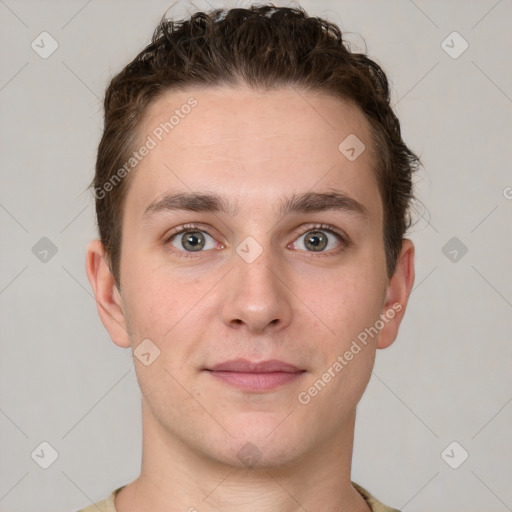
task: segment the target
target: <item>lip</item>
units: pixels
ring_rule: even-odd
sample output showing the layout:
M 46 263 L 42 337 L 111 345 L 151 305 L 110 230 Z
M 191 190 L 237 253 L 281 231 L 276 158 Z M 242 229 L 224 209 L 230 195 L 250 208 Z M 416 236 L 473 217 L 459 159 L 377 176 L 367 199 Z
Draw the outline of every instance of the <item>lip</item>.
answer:
M 212 376 L 234 387 L 247 391 L 259 392 L 272 390 L 298 379 L 307 370 L 302 370 L 293 365 L 277 360 L 270 360 L 259 362 L 253 362 L 243 359 L 237 359 L 235 360 L 227 361 L 205 369 Z
M 215 371 L 237 372 L 250 373 L 267 373 L 278 372 L 295 373 L 303 371 L 295 366 L 276 359 L 258 362 L 252 362 L 248 360 L 239 358 L 239 359 L 232 360 L 216 364 L 206 370 Z

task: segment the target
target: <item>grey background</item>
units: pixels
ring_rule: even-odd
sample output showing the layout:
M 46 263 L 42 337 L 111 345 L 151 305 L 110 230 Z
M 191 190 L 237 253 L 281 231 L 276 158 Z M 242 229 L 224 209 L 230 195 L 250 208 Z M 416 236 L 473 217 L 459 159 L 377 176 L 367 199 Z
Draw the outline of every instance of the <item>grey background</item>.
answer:
M 417 178 L 417 194 L 425 206 L 411 234 L 417 248 L 415 286 L 398 340 L 389 349 L 378 352 L 374 375 L 358 410 L 352 478 L 386 503 L 406 511 L 512 511 L 512 384 L 511 311 L 512 305 L 511 236 L 512 182 L 511 172 L 512 95 L 510 1 L 373 1 L 302 1 L 308 12 L 338 22 L 360 49 L 363 35 L 368 51 L 391 76 L 394 100 L 406 140 L 421 156 L 425 167 Z M 143 48 L 170 1 L 38 1 L 0 0 L 0 51 L 1 167 L 0 216 L 2 240 L 0 286 L 1 352 L 0 363 L 0 511 L 72 511 L 101 499 L 139 474 L 141 450 L 140 397 L 130 352 L 114 346 L 100 322 L 84 269 L 85 244 L 95 235 L 92 195 L 86 188 L 91 179 L 102 123 L 101 101 L 108 79 Z M 45 30 L 59 43 L 56 51 L 44 60 L 30 45 Z M 44 470 L 30 456 L 46 440 L 58 453 L 58 459 Z M 458 58 L 450 57 L 441 44 L 455 30 L 470 44 Z M 212 1 L 194 3 L 200 9 L 248 4 Z M 455 36 L 445 43 L 460 51 L 462 42 Z M 461 462 L 464 449 L 470 456 L 457 470 L 447 465 Z M 45 237 L 51 240 L 58 252 L 45 252 Z M 178 2 L 172 13 L 187 12 L 186 2 Z M 459 443 L 452 449 L 440 455 L 452 441 Z

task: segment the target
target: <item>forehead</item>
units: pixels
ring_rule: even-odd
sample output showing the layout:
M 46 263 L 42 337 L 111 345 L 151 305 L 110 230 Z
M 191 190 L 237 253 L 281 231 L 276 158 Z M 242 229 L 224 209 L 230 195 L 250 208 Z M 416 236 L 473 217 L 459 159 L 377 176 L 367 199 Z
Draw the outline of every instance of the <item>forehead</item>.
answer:
M 261 92 L 243 86 L 233 87 L 224 86 L 213 88 L 194 88 L 166 93 L 150 105 L 138 130 L 138 144 L 141 145 L 151 139 L 153 147 L 140 163 L 132 176 L 129 194 L 139 201 L 141 207 L 169 189 L 183 191 L 212 189 L 243 198 L 276 198 L 284 192 L 301 192 L 318 188 L 340 188 L 362 202 L 370 201 L 369 210 L 376 207 L 375 194 L 379 195 L 374 175 L 369 122 L 357 107 L 326 94 L 315 94 L 290 87 Z M 347 144 L 358 152 L 365 148 L 357 159 L 348 159 Z
M 257 91 L 245 86 L 221 86 L 213 88 L 191 88 L 185 91 L 171 91 L 164 94 L 149 106 L 139 131 L 143 135 L 154 132 L 157 138 L 173 139 L 175 147 L 193 153 L 193 148 L 215 143 L 218 147 L 231 146 L 232 142 L 244 140 L 245 145 L 230 147 L 230 154 L 234 157 L 241 155 L 247 157 L 247 150 L 257 146 L 252 140 L 266 141 L 269 147 L 284 152 L 289 148 L 292 153 L 289 157 L 302 154 L 300 142 L 305 139 L 309 141 L 315 140 L 319 152 L 336 149 L 341 137 L 357 132 L 363 140 L 369 135 L 369 123 L 359 108 L 350 103 L 326 94 L 317 94 L 290 87 L 264 91 Z M 160 126 L 171 120 L 171 126 Z M 187 129 L 193 124 L 193 130 Z M 303 150 L 310 152 L 310 147 Z

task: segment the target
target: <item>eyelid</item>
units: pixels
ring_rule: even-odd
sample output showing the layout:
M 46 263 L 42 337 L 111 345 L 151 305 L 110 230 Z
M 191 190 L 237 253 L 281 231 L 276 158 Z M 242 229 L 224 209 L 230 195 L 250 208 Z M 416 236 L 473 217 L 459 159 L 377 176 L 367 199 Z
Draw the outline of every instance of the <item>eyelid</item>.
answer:
M 171 239 L 180 234 L 191 231 L 200 231 L 205 233 L 209 235 L 210 237 L 215 238 L 214 236 L 209 233 L 208 229 L 204 225 L 192 223 L 188 223 L 180 226 L 172 230 L 171 234 L 165 234 L 164 237 L 165 243 L 171 242 Z
M 302 234 L 305 234 L 313 230 L 328 231 L 338 236 L 343 239 L 348 239 L 347 235 L 342 231 L 335 227 L 331 225 L 323 223 L 310 223 L 312 224 L 307 224 L 301 228 L 303 229 Z
M 170 233 L 165 233 L 164 238 L 164 242 L 169 244 L 171 240 L 176 236 L 186 231 L 191 230 L 197 230 L 198 226 L 193 224 L 186 224 L 180 226 L 176 228 L 173 228 Z

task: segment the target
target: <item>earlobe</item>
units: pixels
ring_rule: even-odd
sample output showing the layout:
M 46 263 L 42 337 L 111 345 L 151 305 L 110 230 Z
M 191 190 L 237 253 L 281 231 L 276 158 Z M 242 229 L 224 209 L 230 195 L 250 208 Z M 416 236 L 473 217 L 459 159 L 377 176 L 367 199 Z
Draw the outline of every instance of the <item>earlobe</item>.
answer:
M 95 296 L 99 316 L 103 324 L 109 333 L 114 343 L 119 346 L 125 348 L 130 347 L 130 342 L 127 330 L 125 316 L 123 311 L 121 295 L 117 289 L 103 246 L 99 240 L 92 240 L 87 247 L 86 260 L 86 269 L 87 275 Z
M 397 336 L 399 327 L 404 315 L 409 297 L 414 281 L 415 274 L 414 267 L 414 246 L 412 240 L 404 239 L 402 243 L 402 247 L 396 262 L 395 271 L 389 282 L 386 299 L 382 313 L 385 317 L 385 325 L 379 334 L 377 348 L 386 348 L 394 342 Z

